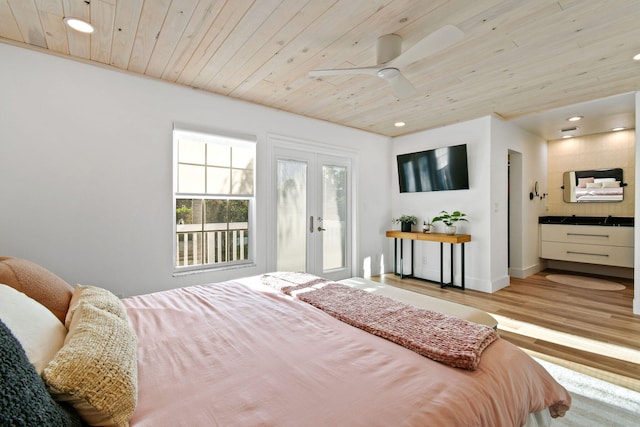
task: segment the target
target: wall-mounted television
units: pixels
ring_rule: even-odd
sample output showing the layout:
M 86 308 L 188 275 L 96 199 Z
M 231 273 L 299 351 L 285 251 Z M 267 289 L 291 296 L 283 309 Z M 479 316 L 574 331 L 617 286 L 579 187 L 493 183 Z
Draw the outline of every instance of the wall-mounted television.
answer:
M 400 193 L 454 190 L 469 189 L 467 153 L 467 144 L 462 144 L 424 151 L 397 155 Z

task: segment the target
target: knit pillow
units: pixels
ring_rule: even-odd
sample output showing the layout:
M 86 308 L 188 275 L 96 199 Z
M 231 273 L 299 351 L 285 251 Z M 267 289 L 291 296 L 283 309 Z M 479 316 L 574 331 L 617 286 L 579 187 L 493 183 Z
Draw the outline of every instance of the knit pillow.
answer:
M 137 339 L 127 320 L 82 301 L 76 308 L 71 321 L 65 344 L 43 371 L 43 377 L 55 399 L 61 401 L 68 401 L 89 425 L 98 426 L 127 426 L 137 404 Z
M 119 298 L 109 291 L 105 289 L 93 286 L 89 286 L 77 285 L 74 289 L 73 295 L 70 302 L 65 321 L 65 326 L 69 328 L 74 313 L 80 303 L 85 302 L 90 304 L 97 308 L 111 313 L 127 321 L 126 309 Z
M 72 286 L 62 279 L 46 269 L 34 263 L 23 259 L 8 257 L 0 257 L 0 282 L 12 287 L 34 299 L 47 308 L 64 324 L 66 314 L 72 294 L 73 290 Z
M 72 410 L 68 411 L 52 399 L 43 382 L 28 359 L 20 343 L 2 321 L 0 323 L 0 426 L 81 426 L 80 419 Z

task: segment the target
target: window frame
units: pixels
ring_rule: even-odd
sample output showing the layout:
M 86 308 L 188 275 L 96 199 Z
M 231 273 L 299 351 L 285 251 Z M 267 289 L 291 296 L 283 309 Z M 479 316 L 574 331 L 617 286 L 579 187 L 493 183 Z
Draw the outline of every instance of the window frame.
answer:
M 172 267 L 174 275 L 187 274 L 193 273 L 255 266 L 256 242 L 256 187 L 257 181 L 256 177 L 257 161 L 257 137 L 250 135 L 234 134 L 213 130 L 195 130 L 174 126 L 173 133 L 173 152 L 172 163 L 173 167 L 172 216 L 173 231 L 172 244 Z M 196 199 L 203 200 L 203 206 L 209 200 L 248 200 L 247 239 L 248 248 L 245 259 L 240 260 L 209 263 L 204 263 L 182 266 L 178 265 L 178 229 L 176 208 L 178 199 Z M 179 178 L 178 180 L 179 161 L 178 152 L 180 139 L 187 139 L 218 144 L 222 142 L 232 147 L 239 147 L 250 148 L 253 152 L 253 192 L 249 194 L 231 194 L 231 189 L 228 194 L 208 193 L 178 193 Z M 201 230 L 195 232 L 206 233 L 206 223 L 203 221 Z M 233 164 L 228 169 L 233 170 Z

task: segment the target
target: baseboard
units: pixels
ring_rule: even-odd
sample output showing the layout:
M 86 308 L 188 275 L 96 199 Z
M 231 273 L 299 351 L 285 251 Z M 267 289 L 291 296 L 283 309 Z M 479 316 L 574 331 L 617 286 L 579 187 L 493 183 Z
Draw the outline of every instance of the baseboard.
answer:
M 539 263 L 534 265 L 527 268 L 517 268 L 509 267 L 509 276 L 516 278 L 523 279 L 544 270 L 547 266 L 543 263 Z
M 486 293 L 493 293 L 498 291 L 510 285 L 510 276 L 505 276 L 499 279 L 493 281 L 485 280 L 480 280 L 467 276 L 466 279 L 465 288 L 468 289 Z
M 502 278 L 492 281 L 491 289 L 491 293 L 497 292 L 498 291 L 510 285 L 510 276 L 506 275 L 508 276 L 503 276 Z
M 547 260 L 547 267 L 553 269 L 563 270 L 575 272 L 591 274 L 628 279 L 634 279 L 634 268 L 627 268 L 610 266 L 593 264 L 568 262 L 567 261 Z

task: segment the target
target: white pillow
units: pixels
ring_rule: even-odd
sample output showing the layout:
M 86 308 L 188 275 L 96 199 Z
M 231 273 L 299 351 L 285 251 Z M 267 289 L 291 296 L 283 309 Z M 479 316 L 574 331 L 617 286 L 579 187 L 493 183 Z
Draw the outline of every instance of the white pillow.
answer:
M 620 181 L 605 181 L 607 182 L 603 182 L 602 184 L 604 188 L 616 188 L 620 187 Z
M 57 317 L 47 308 L 25 294 L 7 285 L 0 284 L 0 317 L 22 345 L 30 362 L 35 366 L 37 373 L 41 374 L 44 368 L 53 358 L 59 349 L 63 346 L 67 330 Z
M 586 183 L 586 188 L 601 188 L 603 183 L 601 182 L 596 182 L 592 183 Z
M 612 182 L 616 181 L 617 180 L 613 177 L 609 177 L 611 178 L 595 178 L 594 181 L 595 183 Z

